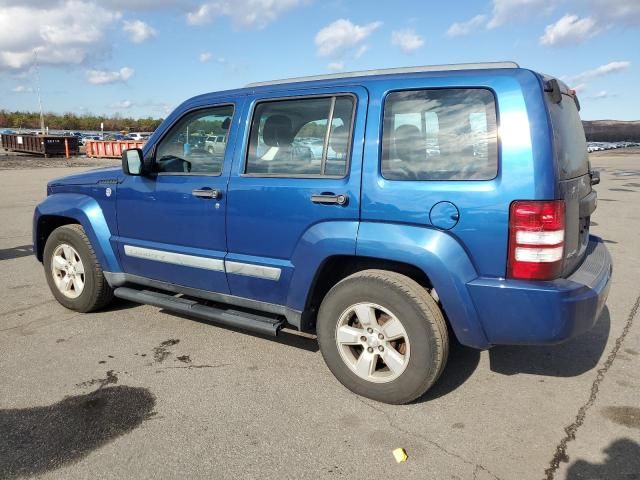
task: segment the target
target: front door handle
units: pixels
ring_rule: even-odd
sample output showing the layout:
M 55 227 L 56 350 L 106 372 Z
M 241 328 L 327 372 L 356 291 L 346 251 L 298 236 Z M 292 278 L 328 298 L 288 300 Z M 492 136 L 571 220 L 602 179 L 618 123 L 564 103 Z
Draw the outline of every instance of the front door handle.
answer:
M 335 204 L 343 206 L 347 204 L 348 200 L 348 196 L 343 194 L 335 195 L 337 194 L 315 194 L 311 196 L 311 202 L 319 204 Z
M 207 199 L 218 199 L 221 197 L 221 193 L 219 190 L 215 189 L 203 188 L 205 189 L 194 189 L 191 194 L 195 197 Z

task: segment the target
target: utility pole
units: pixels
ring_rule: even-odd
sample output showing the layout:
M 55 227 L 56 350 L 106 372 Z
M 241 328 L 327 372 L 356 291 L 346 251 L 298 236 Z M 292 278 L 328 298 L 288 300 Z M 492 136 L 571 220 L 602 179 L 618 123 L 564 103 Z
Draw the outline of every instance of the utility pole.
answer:
M 41 97 L 40 88 L 40 79 L 39 75 L 38 60 L 37 51 L 38 50 L 34 49 L 35 66 L 36 84 L 36 89 L 40 112 L 40 126 L 42 135 L 45 135 L 44 115 Z

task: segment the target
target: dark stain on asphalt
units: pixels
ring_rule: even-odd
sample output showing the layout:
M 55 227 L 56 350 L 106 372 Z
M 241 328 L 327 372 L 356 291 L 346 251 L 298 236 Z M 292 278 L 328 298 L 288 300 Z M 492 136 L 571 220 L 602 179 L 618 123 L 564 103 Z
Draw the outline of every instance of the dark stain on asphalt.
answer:
M 53 405 L 20 409 L 0 409 L 0 479 L 15 479 L 27 476 L 37 475 L 69 465 L 82 459 L 94 450 L 133 430 L 152 415 L 155 404 L 155 397 L 148 389 L 124 386 L 106 387 L 87 394 L 68 397 Z
M 613 199 L 601 198 L 597 200 L 600 201 L 611 202 L 615 202 L 618 200 Z
M 175 345 L 179 343 L 179 339 L 170 339 L 163 342 L 157 347 L 153 348 L 154 360 L 159 363 L 164 361 L 171 353 L 167 348 Z
M 604 243 L 614 244 L 618 244 L 618 242 L 616 241 L 604 239 L 603 240 Z
M 225 367 L 230 365 L 232 364 L 225 364 L 212 365 L 204 364 L 189 364 L 184 366 L 180 366 L 166 367 L 168 369 L 193 369 L 212 368 L 216 368 Z M 159 370 L 155 372 L 160 374 L 163 370 Z
M 640 429 L 640 408 L 628 406 L 611 406 L 603 408 L 603 415 L 608 419 L 618 424 L 631 428 Z
M 640 187 L 640 183 L 626 183 L 621 186 L 628 187 Z
M 461 422 L 457 422 L 459 423 L 454 423 L 452 426 L 452 428 L 457 429 L 463 429 L 465 428 L 465 424 Z
M 192 361 L 189 355 L 184 355 L 176 357 L 176 361 L 177 360 L 184 363 L 190 364 Z
M 104 364 L 107 362 L 103 360 L 102 360 L 97 362 L 100 364 Z
M 93 379 L 83 382 L 76 384 L 77 387 L 83 388 L 93 386 L 97 384 L 100 389 L 110 384 L 115 384 L 118 382 L 118 378 L 116 374 L 115 374 L 113 370 L 106 371 L 106 378 Z
M 590 224 L 592 226 L 598 226 L 599 224 L 597 222 L 591 221 Z
M 624 352 L 635 356 L 639 354 L 638 351 L 635 350 L 630 348 L 626 348 L 624 351 Z
M 610 188 L 609 191 L 613 191 L 628 192 L 635 192 L 635 190 L 628 189 L 622 188 Z

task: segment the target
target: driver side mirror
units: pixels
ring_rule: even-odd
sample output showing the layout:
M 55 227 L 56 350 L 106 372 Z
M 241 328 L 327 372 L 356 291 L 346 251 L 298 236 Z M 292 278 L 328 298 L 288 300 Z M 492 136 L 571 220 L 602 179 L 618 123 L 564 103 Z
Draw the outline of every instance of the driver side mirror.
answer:
M 143 164 L 144 166 L 143 158 L 143 154 L 142 150 L 138 148 L 128 149 L 122 152 L 122 168 L 123 172 L 127 175 L 132 175 L 137 176 L 143 174 Z

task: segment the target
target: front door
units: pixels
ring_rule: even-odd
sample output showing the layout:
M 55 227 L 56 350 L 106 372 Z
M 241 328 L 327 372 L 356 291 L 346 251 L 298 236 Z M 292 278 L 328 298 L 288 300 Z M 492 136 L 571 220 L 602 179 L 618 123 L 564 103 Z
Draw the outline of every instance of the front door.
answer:
M 207 148 L 206 142 L 212 135 L 234 137 L 236 128 L 233 121 L 235 105 L 231 103 L 192 110 L 183 115 L 160 139 L 155 147 L 154 172 L 146 176 L 128 176 L 118 188 L 117 210 L 119 235 L 117 240 L 121 262 L 125 273 L 188 287 L 228 294 L 228 287 L 224 267 L 224 259 L 226 252 L 226 236 L 225 225 L 227 184 L 233 152 L 231 148 L 214 150 Z

